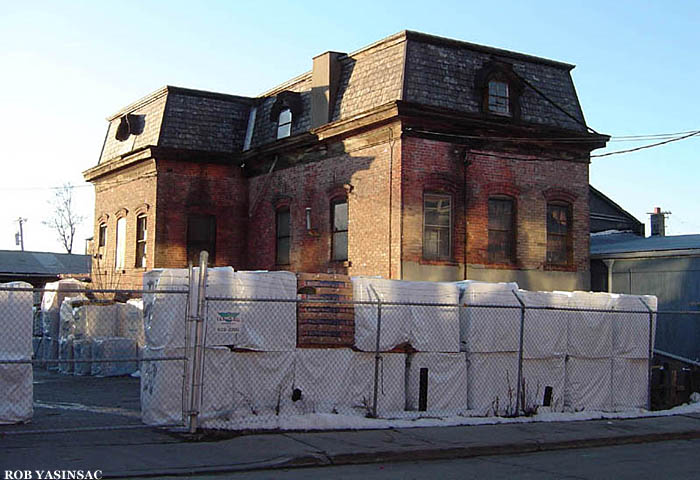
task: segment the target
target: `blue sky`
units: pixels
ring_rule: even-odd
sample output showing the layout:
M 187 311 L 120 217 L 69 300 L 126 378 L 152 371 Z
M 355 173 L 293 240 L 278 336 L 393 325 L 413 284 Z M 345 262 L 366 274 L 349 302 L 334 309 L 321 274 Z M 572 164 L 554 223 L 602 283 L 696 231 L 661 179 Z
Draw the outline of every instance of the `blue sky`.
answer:
M 51 213 L 47 203 L 55 187 L 67 182 L 77 185 L 76 198 L 87 219 L 79 232 L 75 252 L 83 252 L 83 239 L 92 234 L 93 202 L 92 187 L 83 183 L 81 172 L 96 164 L 107 126 L 105 116 L 166 84 L 244 95 L 256 95 L 311 68 L 311 57 L 328 50 L 350 52 L 406 28 L 577 64 L 572 73 L 587 121 L 597 131 L 615 136 L 678 132 L 700 129 L 697 83 L 700 73 L 697 49 L 700 44 L 700 12 L 697 1 L 660 2 L 470 2 L 360 1 L 350 2 L 235 2 L 213 1 L 187 2 L 5 2 L 0 8 L 0 63 L 3 73 L 0 77 L 0 133 L 3 173 L 0 177 L 0 191 L 5 205 L 0 212 L 0 249 L 14 249 L 17 216 L 29 218 L 24 230 L 26 250 L 62 251 L 59 243 L 41 223 Z M 668 234 L 700 233 L 700 213 L 696 191 L 700 174 L 699 137 L 640 152 L 594 159 L 590 168 L 590 182 L 648 225 L 647 214 L 655 205 L 672 212 L 667 224 Z M 635 147 L 638 143 L 612 142 L 606 151 Z

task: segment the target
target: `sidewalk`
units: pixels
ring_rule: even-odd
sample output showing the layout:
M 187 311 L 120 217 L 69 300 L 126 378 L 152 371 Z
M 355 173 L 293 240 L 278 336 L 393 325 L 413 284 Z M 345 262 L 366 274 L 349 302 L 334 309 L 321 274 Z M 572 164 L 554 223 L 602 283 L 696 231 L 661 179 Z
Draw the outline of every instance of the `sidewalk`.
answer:
M 289 433 L 257 433 L 216 441 L 190 441 L 183 437 L 152 429 L 117 430 L 37 435 L 6 436 L 0 439 L 0 464 L 4 470 L 102 470 L 105 477 L 117 477 L 186 474 L 280 468 L 296 466 L 317 466 L 362 463 L 455 458 L 532 452 L 557 449 L 589 447 L 679 439 L 700 438 L 700 413 L 651 418 L 447 427 L 436 427 L 378 430 Z

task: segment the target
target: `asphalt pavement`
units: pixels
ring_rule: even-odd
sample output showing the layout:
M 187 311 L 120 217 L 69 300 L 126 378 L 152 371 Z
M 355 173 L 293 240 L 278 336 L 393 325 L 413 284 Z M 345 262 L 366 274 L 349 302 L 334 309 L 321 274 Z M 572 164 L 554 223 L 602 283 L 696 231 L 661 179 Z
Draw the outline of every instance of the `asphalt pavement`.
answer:
M 63 433 L 19 435 L 13 434 L 0 436 L 0 464 L 4 470 L 101 470 L 105 478 L 146 476 L 185 475 L 284 468 L 466 458 L 536 452 L 542 451 L 700 438 L 700 414 L 648 418 L 484 425 L 476 426 L 431 427 L 373 430 L 253 433 L 219 440 L 204 440 L 153 428 L 133 428 Z

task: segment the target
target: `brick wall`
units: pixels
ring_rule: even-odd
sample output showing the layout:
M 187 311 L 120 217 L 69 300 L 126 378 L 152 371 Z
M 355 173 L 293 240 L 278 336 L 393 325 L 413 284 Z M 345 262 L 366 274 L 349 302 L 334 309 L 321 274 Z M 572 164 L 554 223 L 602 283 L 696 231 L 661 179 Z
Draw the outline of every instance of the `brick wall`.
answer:
M 589 254 L 588 163 L 584 162 L 542 160 L 534 156 L 487 152 L 471 153 L 466 156 L 469 162 L 466 178 L 468 234 L 466 263 L 504 269 L 587 271 Z M 451 143 L 409 137 L 402 140 L 403 198 L 403 260 L 428 265 L 460 265 L 465 263 L 464 170 L 465 148 Z M 445 261 L 429 261 L 422 259 L 423 197 L 424 192 L 451 194 L 453 200 L 452 259 Z M 488 203 L 489 195 L 508 194 L 516 200 L 516 265 L 490 265 L 488 258 Z M 549 267 L 546 262 L 546 214 L 547 194 L 570 199 L 573 209 L 573 261 L 570 267 Z M 503 158 L 497 155 L 517 158 Z
M 155 164 L 153 160 L 148 160 L 128 168 L 101 178 L 95 181 L 95 200 L 94 243 L 92 275 L 95 288 L 140 288 L 143 271 L 154 268 L 155 237 L 154 232 L 156 209 L 156 189 Z M 146 247 L 147 269 L 136 268 L 136 217 L 142 213 L 147 214 L 147 243 Z M 115 268 L 116 238 L 117 219 L 122 216 L 126 219 L 126 251 L 124 269 L 117 272 Z M 103 220 L 107 227 L 106 244 L 103 248 L 98 247 L 99 235 L 99 225 Z
M 400 145 L 397 126 L 382 128 L 327 146 L 327 152 L 320 161 L 304 163 L 250 178 L 249 191 L 250 224 L 248 242 L 249 268 L 264 269 L 281 269 L 306 272 L 339 273 L 353 275 L 381 275 L 387 277 L 391 274 L 395 276 L 398 272 L 399 254 L 400 156 Z M 331 202 L 333 198 L 346 196 L 348 201 L 348 263 L 330 261 L 331 247 Z M 289 208 L 291 219 L 291 252 L 289 265 L 275 265 L 275 248 L 276 240 L 275 211 L 283 205 Z M 306 229 L 306 207 L 311 208 L 312 231 Z M 392 196 L 390 194 L 390 168 L 393 168 Z M 347 194 L 344 185 L 352 186 Z M 280 164 L 288 159 L 280 158 Z M 393 209 L 389 207 L 390 196 Z
M 212 215 L 216 217 L 216 248 L 214 266 L 232 266 L 238 270 L 245 267 L 245 244 L 247 221 L 247 185 L 240 168 L 236 166 L 200 163 L 158 159 L 158 214 L 156 228 L 158 244 L 155 254 L 155 266 L 165 268 L 182 268 L 187 266 L 187 220 L 189 214 Z

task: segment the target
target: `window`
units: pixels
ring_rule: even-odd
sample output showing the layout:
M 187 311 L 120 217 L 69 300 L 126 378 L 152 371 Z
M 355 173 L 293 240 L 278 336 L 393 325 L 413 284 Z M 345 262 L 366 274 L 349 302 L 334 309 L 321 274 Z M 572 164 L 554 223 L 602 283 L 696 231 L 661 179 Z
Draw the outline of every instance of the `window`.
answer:
M 135 268 L 146 268 L 146 250 L 147 228 L 147 219 L 146 215 L 138 215 L 136 222 L 136 257 Z
M 126 218 L 122 217 L 117 220 L 116 237 L 115 264 L 115 270 L 123 270 L 125 265 L 126 243 Z
M 291 235 L 290 222 L 291 218 L 289 209 L 287 208 L 277 210 L 276 215 L 276 259 L 275 263 L 278 265 L 286 265 L 290 264 Z
M 488 199 L 488 259 L 489 263 L 515 263 L 515 240 L 514 217 L 514 201 L 509 198 L 497 197 Z
M 209 264 L 213 265 L 215 261 L 216 237 L 216 220 L 214 216 L 210 215 L 191 215 L 188 217 L 187 234 L 187 255 L 188 261 L 195 265 L 199 265 L 199 259 L 201 251 L 207 251 L 209 254 Z
M 98 247 L 105 247 L 106 245 L 106 238 L 107 228 L 106 224 L 102 223 L 99 225 L 98 234 Z
M 348 206 L 346 198 L 340 200 L 336 200 L 331 203 L 331 224 L 332 228 L 331 251 L 331 259 L 334 261 L 344 261 L 348 259 Z
M 572 255 L 571 242 L 571 209 L 569 204 L 563 203 L 549 203 L 547 206 L 547 263 L 554 265 L 566 265 L 570 264 Z
M 290 109 L 286 108 L 280 112 L 278 119 L 277 135 L 277 139 L 285 138 L 290 136 L 291 132 L 292 117 L 292 113 Z
M 510 116 L 509 93 L 509 86 L 506 82 L 498 80 L 490 80 L 488 83 L 488 111 L 495 114 Z
M 426 259 L 437 260 L 446 260 L 451 258 L 451 196 L 431 195 L 424 195 L 423 230 L 423 257 Z

